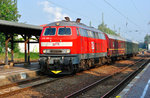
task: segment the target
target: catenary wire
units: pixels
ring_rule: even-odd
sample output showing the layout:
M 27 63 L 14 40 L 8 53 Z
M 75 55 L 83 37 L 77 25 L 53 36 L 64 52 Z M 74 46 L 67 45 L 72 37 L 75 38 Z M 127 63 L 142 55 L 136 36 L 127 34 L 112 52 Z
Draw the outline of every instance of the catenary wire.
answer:
M 105 0 L 103 1 L 112 8 L 122 16 L 130 22 L 135 25 L 138 26 L 138 25 L 131 20 L 121 12 L 111 4 L 107 1 Z

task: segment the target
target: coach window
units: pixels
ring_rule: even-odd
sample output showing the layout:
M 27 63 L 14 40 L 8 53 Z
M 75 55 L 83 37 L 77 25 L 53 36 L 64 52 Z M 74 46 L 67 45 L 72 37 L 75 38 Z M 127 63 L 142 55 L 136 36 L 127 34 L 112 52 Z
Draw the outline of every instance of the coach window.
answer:
M 59 28 L 58 35 L 71 35 L 71 29 L 69 28 Z
M 122 42 L 121 44 L 121 48 L 124 48 L 124 43 Z
M 122 42 L 119 43 L 121 48 L 122 48 Z
M 114 40 L 113 42 L 113 48 L 115 45 Z
M 57 28 L 46 28 L 43 35 L 46 36 L 50 36 L 55 35 L 56 29 Z

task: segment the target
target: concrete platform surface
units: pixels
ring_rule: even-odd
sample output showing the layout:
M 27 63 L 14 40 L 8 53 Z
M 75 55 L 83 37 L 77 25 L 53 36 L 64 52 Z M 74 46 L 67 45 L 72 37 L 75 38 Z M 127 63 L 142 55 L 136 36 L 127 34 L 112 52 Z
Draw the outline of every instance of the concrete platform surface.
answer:
M 120 98 L 150 98 L 150 62 L 135 78 L 122 90 L 123 91 L 119 93 L 117 97 Z
M 34 62 L 34 63 L 29 64 L 31 65 L 19 64 L 15 64 L 15 66 L 11 68 L 7 69 L 4 69 L 3 66 L 0 66 L 0 86 L 8 84 L 22 80 L 26 80 L 25 79 L 37 77 L 39 73 L 39 67 L 40 67 L 38 62 Z

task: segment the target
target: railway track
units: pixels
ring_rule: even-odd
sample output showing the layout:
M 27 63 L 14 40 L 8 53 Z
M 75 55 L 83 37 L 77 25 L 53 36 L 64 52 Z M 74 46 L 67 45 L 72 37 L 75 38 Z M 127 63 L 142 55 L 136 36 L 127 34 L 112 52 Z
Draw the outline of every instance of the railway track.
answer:
M 26 80 L 21 81 L 6 85 L 2 86 L 0 86 L 0 98 L 1 98 L 13 95 L 14 94 L 19 93 L 19 92 L 27 90 L 31 88 L 39 86 L 44 84 L 51 83 L 58 80 L 68 77 L 70 76 L 58 77 L 60 78 L 55 78 L 44 76 L 40 76 L 38 77 Z
M 131 73 L 125 78 L 114 87 L 110 90 L 103 94 L 102 95 L 101 97 L 104 98 L 108 98 L 113 95 L 117 90 L 118 92 L 118 88 L 119 88 L 128 81 L 132 79 L 130 78 L 132 78 L 139 72 L 144 68 L 149 61 L 150 60 L 139 59 L 141 60 L 136 61 L 135 63 L 131 64 L 126 67 L 115 73 L 105 77 L 89 85 L 88 85 L 85 87 L 66 96 L 64 97 L 67 98 L 73 98 L 79 96 L 77 97 L 82 97 L 82 93 L 83 94 L 87 92 L 96 86 L 101 84 L 102 83 L 103 83 L 109 79 L 110 79 L 117 75 L 121 73 L 130 67 L 131 67 L 137 64 L 141 63 L 140 67 L 134 69 L 136 70 Z
M 57 78 L 52 78 L 44 76 L 41 76 L 33 79 L 22 81 L 16 83 L 8 84 L 10 85 L 0 86 L 0 97 L 4 97 L 13 95 L 14 94 L 19 93 L 19 92 L 27 90 L 33 87 L 35 87 L 45 84 L 53 82 L 67 77 L 71 77 L 70 76 L 66 76 Z M 98 83 L 94 83 L 85 88 L 80 90 L 81 91 L 75 92 L 65 97 L 67 98 L 71 97 L 78 96 L 82 93 L 89 90 L 89 89 L 94 87 L 94 85 L 98 85 L 99 83 L 103 82 L 108 79 L 115 75 L 120 73 L 121 71 L 125 70 L 129 67 L 133 66 L 134 64 L 142 62 L 144 59 L 142 59 L 132 64 L 127 67 L 122 68 L 122 70 L 117 72 L 118 73 L 116 73 L 112 75 L 110 75 L 98 81 L 96 82 Z
M 109 91 L 102 96 L 101 98 L 106 98 L 110 97 L 115 94 L 115 92 L 125 84 L 127 83 L 125 82 L 127 82 L 133 78 L 140 72 L 141 72 L 142 69 L 148 64 L 150 60 L 148 60 L 141 65 L 141 66 L 131 73 L 117 85 Z

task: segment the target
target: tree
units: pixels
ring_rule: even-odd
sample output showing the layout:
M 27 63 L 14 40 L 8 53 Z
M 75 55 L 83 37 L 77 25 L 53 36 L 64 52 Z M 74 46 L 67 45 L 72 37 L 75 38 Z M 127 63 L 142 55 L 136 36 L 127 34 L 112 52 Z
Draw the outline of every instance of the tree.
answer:
M 105 33 L 106 33 L 119 36 L 119 35 L 109 28 L 108 28 L 106 24 L 104 25 L 105 24 L 100 24 L 98 27 L 98 29 Z
M 17 8 L 17 4 L 12 0 L 0 0 L 0 6 L 1 4 L 0 9 L 0 19 L 4 20 L 13 21 L 18 21 L 18 19 L 22 16 L 18 14 Z
M 148 44 L 149 42 L 150 44 L 150 35 L 147 34 L 144 38 L 144 43 Z
M 148 47 L 148 44 L 150 44 L 150 35 L 147 34 L 144 38 L 144 41 L 145 47 Z
M 16 1 L 17 2 L 16 0 L 0 0 L 0 19 L 4 20 L 13 21 L 18 21 L 18 19 L 22 16 L 18 14 L 17 5 Z M 4 34 L 0 33 L 0 52 L 2 52 L 2 50 L 5 50 L 3 49 L 5 45 L 5 38 Z M 18 47 L 18 46 L 16 43 L 14 46 L 14 51 L 19 49 L 17 49 Z
M 119 36 L 119 35 L 109 28 L 108 28 L 106 24 L 104 24 L 103 12 L 102 14 L 102 22 L 98 27 L 98 29 L 105 33 L 106 33 Z

